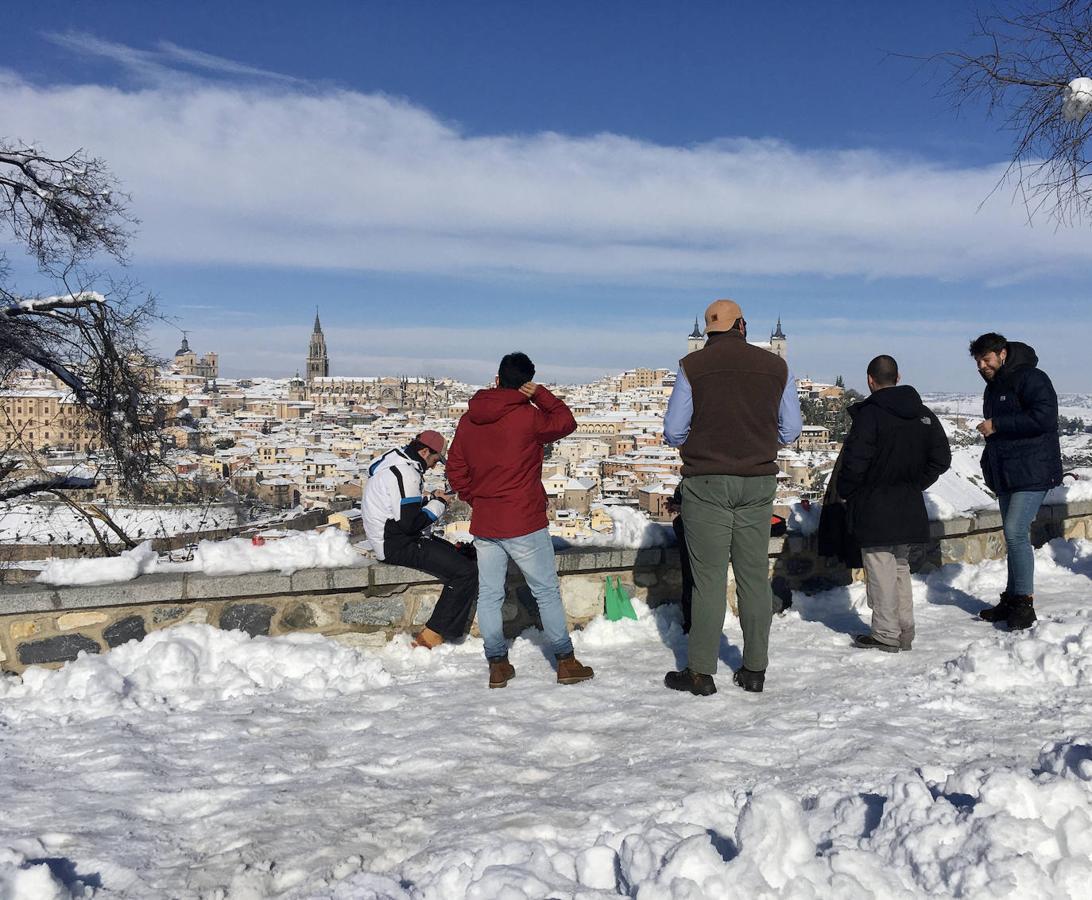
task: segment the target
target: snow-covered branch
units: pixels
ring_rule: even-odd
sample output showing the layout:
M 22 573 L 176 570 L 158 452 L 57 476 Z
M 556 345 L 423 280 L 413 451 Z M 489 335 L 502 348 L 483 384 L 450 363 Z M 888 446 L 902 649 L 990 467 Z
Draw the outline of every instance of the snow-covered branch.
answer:
M 0 482 L 0 501 L 41 492 L 83 489 L 89 489 L 95 486 L 95 478 L 68 476 L 57 476 L 51 477 L 36 476 L 28 478 L 9 482 Z
M 74 309 L 83 308 L 93 304 L 101 306 L 107 303 L 106 298 L 100 293 L 92 291 L 84 291 L 79 293 L 41 298 L 34 298 L 14 300 L 0 306 L 0 315 L 12 318 L 19 315 L 36 314 L 42 314 L 61 309 Z

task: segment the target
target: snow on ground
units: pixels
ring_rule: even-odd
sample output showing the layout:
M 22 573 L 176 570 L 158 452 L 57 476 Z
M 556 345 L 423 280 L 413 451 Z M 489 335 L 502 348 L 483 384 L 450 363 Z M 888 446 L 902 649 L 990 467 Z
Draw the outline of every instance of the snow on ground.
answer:
M 952 448 L 952 466 L 925 493 L 926 506 L 931 520 L 941 521 L 968 515 L 978 510 L 997 507 L 997 500 L 985 485 L 980 463 L 982 446 L 957 446 Z
M 585 546 L 605 548 L 629 548 L 634 549 L 654 547 L 671 546 L 675 544 L 675 537 L 671 526 L 654 522 L 643 512 L 634 508 L 620 505 L 607 505 L 603 509 L 612 519 L 612 531 L 608 534 L 602 534 L 588 537 L 554 538 L 555 547 Z
M 367 565 L 367 560 L 349 541 L 348 533 L 330 528 L 320 532 L 285 532 L 282 537 L 255 544 L 251 538 L 235 538 L 218 541 L 204 540 L 198 543 L 191 562 L 173 563 L 159 559 L 149 541 L 112 558 L 49 560 L 36 580 L 41 583 L 63 586 L 104 584 L 130 581 L 139 575 L 155 572 L 201 572 L 211 575 L 235 575 L 274 570 L 288 576 L 305 568 L 337 568 Z
M 789 504 L 789 513 L 786 523 L 788 530 L 806 536 L 814 534 L 818 531 L 822 508 L 822 503 L 797 500 Z
M 598 670 L 593 682 L 558 687 L 536 631 L 515 640 L 510 654 L 519 676 L 503 691 L 489 691 L 478 639 L 429 651 L 412 649 L 404 636 L 379 649 L 356 651 L 319 637 L 254 638 L 193 625 L 162 631 L 100 657 L 82 658 L 62 669 L 0 679 L 0 766 L 5 814 L 0 820 L 0 896 L 17 900 L 46 897 L 299 898 L 660 898 L 1084 897 L 1092 871 L 1092 542 L 1055 542 L 1037 552 L 1039 626 L 1013 635 L 973 617 L 1004 586 L 1004 562 L 948 567 L 914 582 L 918 632 L 913 652 L 888 655 L 852 650 L 848 635 L 864 629 L 868 613 L 860 584 L 806 598 L 774 622 L 767 692 L 751 696 L 731 687 L 728 668 L 740 664 L 738 625 L 727 625 L 718 695 L 701 699 L 666 691 L 661 679 L 684 649 L 677 609 L 638 606 L 638 621 L 595 621 L 574 637 L 578 655 Z
M 1086 468 L 1076 470 L 1080 480 L 1065 479 L 1062 485 L 1049 491 L 1044 502 L 1049 503 L 1077 502 L 1092 500 L 1092 471 Z

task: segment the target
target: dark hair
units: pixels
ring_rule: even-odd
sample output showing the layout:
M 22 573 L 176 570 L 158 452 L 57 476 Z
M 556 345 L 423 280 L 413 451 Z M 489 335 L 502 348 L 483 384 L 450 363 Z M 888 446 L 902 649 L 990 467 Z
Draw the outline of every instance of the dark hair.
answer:
M 969 351 L 971 356 L 977 358 L 991 352 L 998 353 L 1007 348 L 1007 340 L 1003 335 L 996 333 L 990 332 L 981 335 L 972 341 L 969 346 Z
M 526 354 L 516 351 L 503 356 L 499 366 L 498 375 L 501 388 L 517 389 L 527 382 L 532 381 L 535 375 L 535 367 L 532 361 Z
M 894 386 L 898 381 L 899 374 L 896 360 L 889 355 L 879 355 L 871 360 L 867 368 L 867 373 L 878 386 L 885 387 Z
M 405 449 L 406 454 L 412 457 L 420 458 L 420 450 L 427 450 L 431 452 L 436 452 L 425 444 L 415 438 L 409 442 Z

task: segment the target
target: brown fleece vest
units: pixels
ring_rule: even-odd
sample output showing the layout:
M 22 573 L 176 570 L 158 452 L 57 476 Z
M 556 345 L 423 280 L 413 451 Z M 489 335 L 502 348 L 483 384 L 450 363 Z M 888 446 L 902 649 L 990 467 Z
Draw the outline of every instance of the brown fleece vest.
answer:
M 763 476 L 777 473 L 776 456 L 779 449 L 778 428 L 780 402 L 788 379 L 786 362 L 769 351 L 749 345 L 738 331 L 711 334 L 705 347 L 686 356 L 680 362 L 693 391 L 693 413 L 689 435 L 681 449 L 683 476 L 717 475 Z

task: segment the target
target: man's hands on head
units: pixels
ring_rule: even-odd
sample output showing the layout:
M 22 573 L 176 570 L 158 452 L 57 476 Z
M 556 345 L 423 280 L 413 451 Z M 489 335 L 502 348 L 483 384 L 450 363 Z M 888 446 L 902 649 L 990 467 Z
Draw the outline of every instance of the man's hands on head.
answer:
M 531 399 L 539 386 L 536 382 L 527 382 L 518 389 L 523 395 L 529 399 Z

